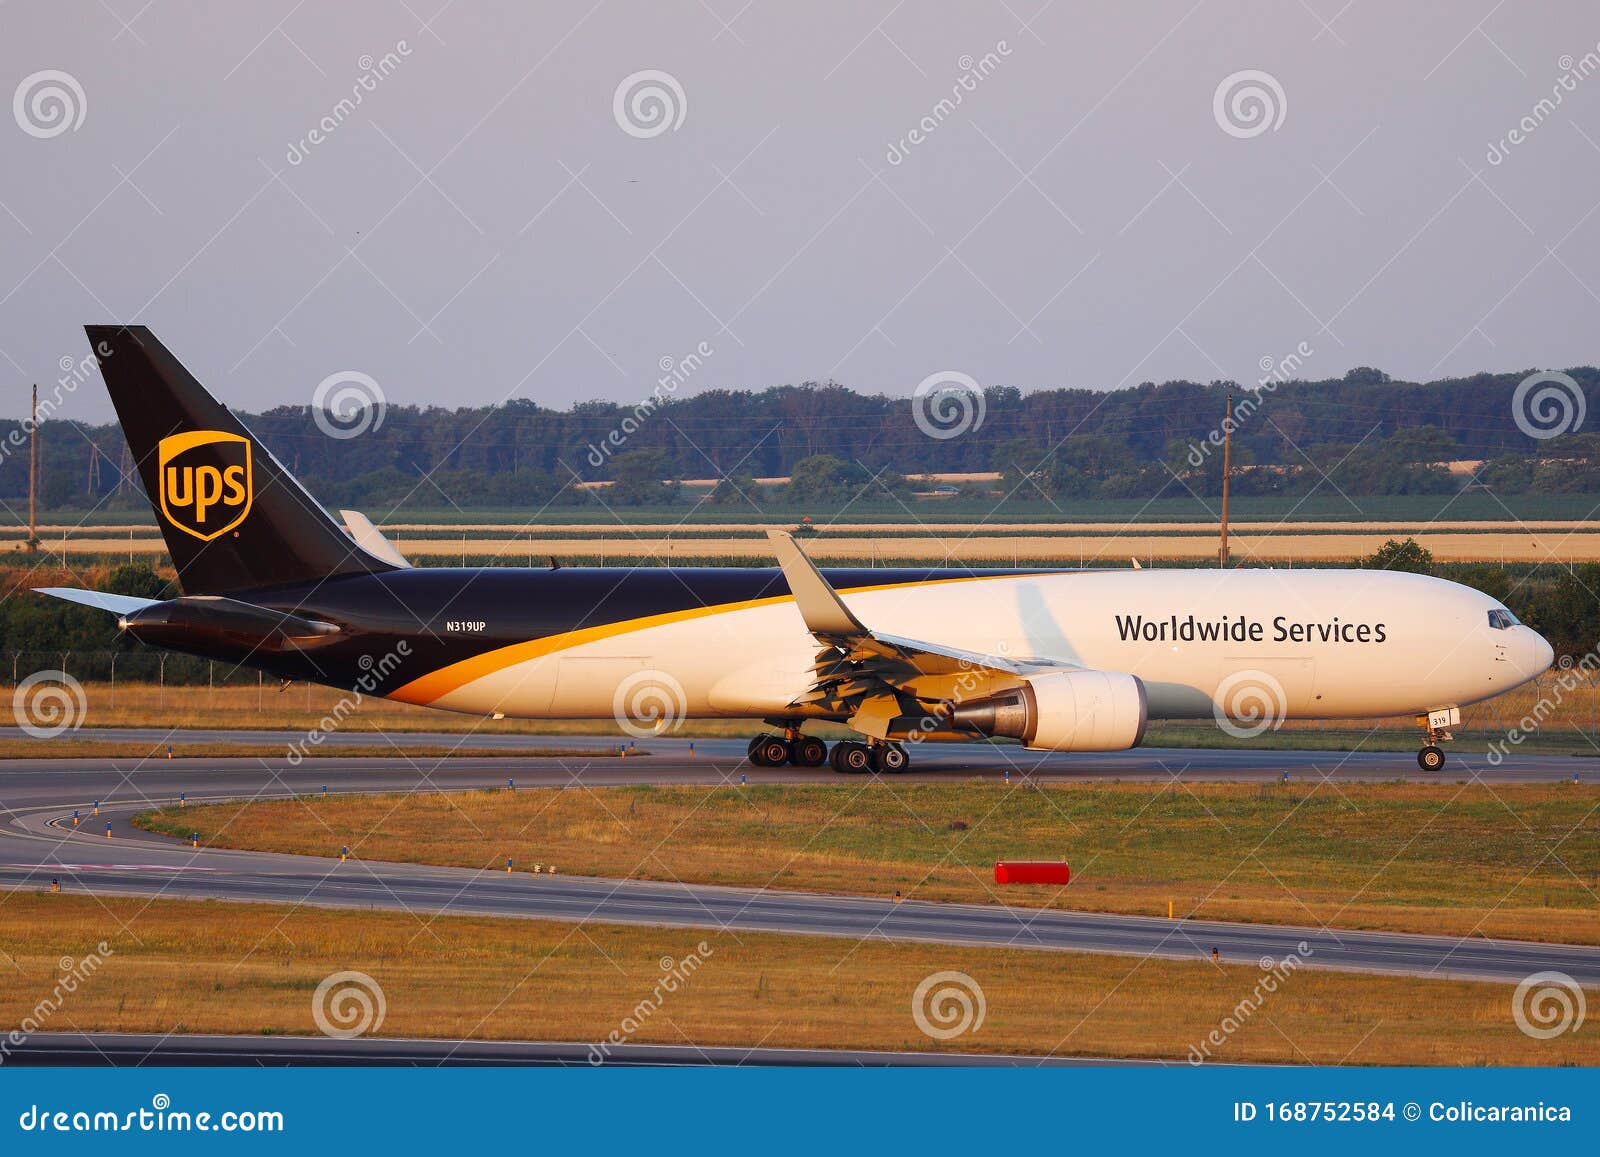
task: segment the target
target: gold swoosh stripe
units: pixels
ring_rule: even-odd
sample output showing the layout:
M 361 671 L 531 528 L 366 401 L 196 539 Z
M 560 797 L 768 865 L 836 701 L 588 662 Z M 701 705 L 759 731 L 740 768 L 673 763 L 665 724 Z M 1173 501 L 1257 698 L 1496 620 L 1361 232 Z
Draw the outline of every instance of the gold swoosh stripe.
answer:
M 794 601 L 792 593 L 710 606 L 701 606 L 584 628 L 491 650 L 446 666 L 416 679 L 388 693 L 384 698 L 425 706 L 471 682 L 516 664 L 599 640 L 656 627 L 715 615 Z M 955 578 L 874 585 L 842 589 L 841 593 L 853 594 L 1023 576 L 964 576 Z

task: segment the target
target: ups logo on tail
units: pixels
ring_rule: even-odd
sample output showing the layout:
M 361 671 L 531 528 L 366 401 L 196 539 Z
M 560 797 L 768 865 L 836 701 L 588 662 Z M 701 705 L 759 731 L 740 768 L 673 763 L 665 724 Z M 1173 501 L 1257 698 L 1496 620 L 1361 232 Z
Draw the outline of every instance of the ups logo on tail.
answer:
M 166 437 L 158 443 L 159 506 L 167 521 L 202 541 L 210 541 L 239 526 L 249 512 L 253 501 L 253 480 L 250 442 L 242 436 L 218 431 L 193 431 Z

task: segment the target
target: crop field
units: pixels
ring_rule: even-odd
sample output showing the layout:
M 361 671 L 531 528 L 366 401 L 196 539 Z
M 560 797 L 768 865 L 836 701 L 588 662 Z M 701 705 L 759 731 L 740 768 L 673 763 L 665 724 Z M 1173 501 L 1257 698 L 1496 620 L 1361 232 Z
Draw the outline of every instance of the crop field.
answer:
M 203 844 L 326 856 L 344 844 L 363 859 L 492 868 L 506 861 L 556 864 L 564 873 L 961 901 L 1009 903 L 1164 916 L 1169 908 L 1182 917 L 1600 943 L 1600 793 L 1594 785 L 1372 784 L 1242 784 L 996 783 L 876 783 L 804 786 L 586 788 L 320 798 L 204 806 L 140 813 L 136 825 L 184 837 L 197 830 Z M 996 888 L 991 867 L 999 859 L 1068 859 L 1075 877 L 1065 889 Z
M 831 525 L 807 539 L 807 551 L 820 562 L 839 565 L 1126 566 L 1129 561 L 1195 563 L 1215 559 L 1218 545 L 1215 525 L 1160 523 L 1126 526 L 1080 523 L 971 524 Z M 794 529 L 793 521 L 767 524 L 628 526 L 594 524 L 535 528 L 510 524 L 457 525 L 401 523 L 385 529 L 401 553 L 420 565 L 543 566 L 553 557 L 567 565 L 770 565 L 772 560 L 765 528 Z M 1383 523 L 1363 521 L 1283 524 L 1240 522 L 1231 526 L 1230 549 L 1235 565 L 1336 565 L 1372 554 L 1391 538 L 1413 537 L 1441 563 L 1531 563 L 1600 561 L 1600 525 L 1592 522 L 1503 523 Z M 42 549 L 58 561 L 164 561 L 165 545 L 152 527 L 112 535 L 97 527 L 41 531 Z M 21 533 L 0 540 L 0 551 L 21 552 Z
M 1249 998 L 1265 974 L 1253 966 L 758 934 L 456 917 L 423 919 L 406 914 L 15 892 L 0 894 L 0 1022 L 62 1031 L 181 1032 L 314 1035 L 314 991 L 334 971 L 357 970 L 372 978 L 384 995 L 384 1015 L 375 1035 L 407 1037 L 600 1041 L 629 1023 L 634 1042 L 992 1052 L 1185 1060 Z M 1543 1065 L 1600 1063 L 1600 1035 L 1576 1032 L 1538 1041 L 1517 1030 L 1506 985 L 1317 971 L 1312 963 L 1292 971 L 1210 1056 L 1220 1061 L 1373 1065 L 1462 1064 Z M 973 1030 L 937 1043 L 918 1029 L 912 1014 L 913 993 L 926 976 L 953 967 L 967 973 L 981 989 L 985 1016 Z M 47 1002 L 65 961 L 80 961 L 104 942 L 102 964 L 54 1009 Z M 682 965 L 693 953 L 699 963 L 652 1015 L 638 1015 L 669 964 Z
M 936 523 L 1038 524 L 1179 522 L 1216 523 L 1220 499 L 1187 495 L 1158 498 L 1027 500 L 1019 495 L 1000 504 L 985 495 L 964 493 L 954 498 L 920 497 L 910 502 L 864 497 L 845 506 L 791 502 L 774 493 L 756 509 L 746 506 L 718 506 L 691 492 L 683 502 L 665 506 L 628 506 L 563 503 L 541 507 L 461 507 L 408 504 L 398 510 L 377 505 L 364 511 L 378 525 L 417 524 L 463 527 L 481 524 L 560 526 L 585 524 L 598 526 L 759 523 L 810 518 L 819 523 L 897 524 Z M 1234 519 L 1275 523 L 1366 520 L 1386 524 L 1431 523 L 1443 520 L 1525 523 L 1540 520 L 1592 520 L 1596 514 L 1593 494 L 1500 494 L 1468 490 L 1437 495 L 1344 496 L 1327 490 L 1307 496 L 1234 495 L 1230 505 Z M 128 527 L 154 529 L 150 508 L 141 500 L 116 508 L 40 510 L 38 521 L 42 537 L 58 536 L 62 528 L 99 527 L 124 536 Z M 0 535 L 22 531 L 13 514 L 0 521 Z M 325 500 L 330 511 L 339 504 Z

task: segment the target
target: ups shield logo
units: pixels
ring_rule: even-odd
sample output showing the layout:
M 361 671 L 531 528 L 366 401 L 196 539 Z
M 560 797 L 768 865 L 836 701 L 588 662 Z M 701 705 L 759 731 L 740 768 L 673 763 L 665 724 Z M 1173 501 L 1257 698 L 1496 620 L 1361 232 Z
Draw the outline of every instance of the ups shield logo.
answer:
M 250 441 L 240 435 L 215 431 L 193 431 L 162 438 L 158 447 L 159 507 L 168 521 L 186 533 L 203 541 L 210 541 L 241 525 L 253 503 L 253 479 Z

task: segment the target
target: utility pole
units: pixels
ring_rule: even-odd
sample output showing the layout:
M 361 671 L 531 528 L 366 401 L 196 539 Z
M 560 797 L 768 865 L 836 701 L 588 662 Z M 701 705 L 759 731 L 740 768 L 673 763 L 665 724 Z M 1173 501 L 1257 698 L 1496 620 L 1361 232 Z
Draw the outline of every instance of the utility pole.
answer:
M 38 417 L 37 383 L 32 386 L 31 420 L 30 427 L 29 494 L 29 530 L 27 548 L 30 553 L 37 552 L 39 544 L 36 532 L 37 433 Z
M 1229 489 L 1231 470 L 1231 437 L 1233 424 L 1230 388 L 1225 395 L 1225 413 L 1223 422 L 1224 440 L 1224 452 L 1222 482 L 1220 540 L 1219 555 L 1219 567 L 1225 569 L 1229 561 L 1228 531 L 1229 509 Z

